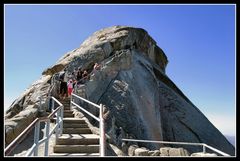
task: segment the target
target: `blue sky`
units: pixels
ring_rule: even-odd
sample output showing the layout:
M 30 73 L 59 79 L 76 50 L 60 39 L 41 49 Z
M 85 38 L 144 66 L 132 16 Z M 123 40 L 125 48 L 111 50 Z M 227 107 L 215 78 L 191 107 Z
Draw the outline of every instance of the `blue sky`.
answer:
M 148 32 L 167 55 L 169 62 L 165 71 L 169 77 L 183 92 L 209 119 L 223 134 L 235 135 L 236 118 L 235 113 L 236 108 L 235 99 L 235 33 L 235 5 L 5 5 L 5 19 L 4 27 L 5 31 L 4 74 L 4 103 L 5 109 L 28 87 L 35 81 L 40 78 L 42 71 L 56 63 L 59 58 L 67 52 L 79 47 L 82 42 L 89 36 L 97 30 L 115 25 L 124 25 L 143 28 Z

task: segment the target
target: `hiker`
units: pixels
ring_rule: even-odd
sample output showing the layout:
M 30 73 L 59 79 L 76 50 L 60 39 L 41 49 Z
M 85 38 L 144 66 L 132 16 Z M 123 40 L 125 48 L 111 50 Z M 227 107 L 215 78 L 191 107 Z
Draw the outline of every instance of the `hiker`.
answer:
M 95 63 L 92 71 L 90 75 L 91 75 L 91 80 L 98 80 L 100 76 L 99 74 L 100 68 L 101 70 L 101 65 L 97 63 Z
M 70 79 L 67 84 L 68 88 L 68 96 L 71 96 L 71 94 L 73 90 L 73 81 L 74 80 Z
M 96 62 L 93 68 L 93 70 L 100 70 L 101 66 L 97 63 Z
M 77 75 L 78 71 L 77 68 L 74 68 L 74 71 L 73 71 L 75 79 L 77 79 Z
M 87 71 L 88 70 L 84 70 L 83 75 L 82 73 L 82 77 L 78 82 L 78 84 L 85 84 L 88 79 L 89 79 L 89 75 Z
M 78 69 L 76 79 L 77 77 L 77 81 L 79 81 L 83 78 L 82 77 L 83 72 L 81 68 L 79 67 Z
M 82 79 L 88 79 L 88 74 L 87 70 L 84 70 L 83 74 L 82 75 Z
M 67 95 L 67 78 L 66 69 L 64 69 L 64 71 L 59 74 L 60 86 L 60 94 L 59 92 L 60 99 L 64 99 Z
M 75 78 L 73 81 L 73 93 L 76 85 L 77 87 L 77 80 Z
M 68 77 L 68 81 L 70 79 L 74 80 L 75 78 L 74 72 L 72 72 Z

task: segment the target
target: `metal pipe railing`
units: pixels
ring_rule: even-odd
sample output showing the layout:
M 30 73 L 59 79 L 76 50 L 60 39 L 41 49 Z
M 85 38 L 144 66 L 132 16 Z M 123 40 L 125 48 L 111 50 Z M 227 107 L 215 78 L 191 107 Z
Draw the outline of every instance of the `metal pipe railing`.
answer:
M 101 157 L 105 156 L 105 133 L 104 126 L 103 111 L 103 106 L 104 105 L 100 104 L 100 115 L 99 113 L 100 119 L 100 126 L 99 124 L 100 128 L 100 155 Z
M 45 138 L 46 136 L 45 148 L 44 155 L 47 156 L 48 156 L 49 140 L 49 136 L 52 136 L 48 134 L 50 133 L 50 121 L 47 121 L 46 126 L 46 131 Z
M 94 115 L 89 112 L 88 111 L 77 104 L 73 102 L 71 103 L 73 104 L 79 108 L 93 118 L 99 122 L 100 122 L 100 119 Z
M 81 97 L 73 93 L 72 92 L 72 96 L 74 96 L 92 105 L 100 109 L 100 105 L 98 105 L 92 102 Z
M 39 142 L 39 137 L 40 125 L 40 121 L 38 121 L 35 126 L 34 139 L 35 147 L 37 148 L 34 148 L 34 156 L 37 156 L 38 154 L 38 148 L 39 144 L 38 140 Z
M 151 143 L 155 143 L 170 144 L 183 145 L 187 145 L 202 146 L 203 148 L 203 153 L 206 153 L 206 147 L 224 156 L 231 156 L 228 154 L 223 152 L 208 145 L 204 143 L 197 143 L 181 142 L 175 142 L 163 141 L 147 140 L 143 140 L 131 139 L 127 139 L 123 138 L 122 141 L 140 142 Z
M 26 154 L 26 156 L 31 156 L 32 154 L 35 156 L 39 155 L 38 154 L 38 149 L 39 145 L 45 142 L 45 151 L 44 155 L 47 156 L 48 156 L 49 139 L 55 130 L 56 134 L 62 134 L 63 120 L 63 106 L 56 98 L 52 97 L 51 97 L 53 101 L 52 105 L 52 112 L 47 117 L 41 118 L 36 118 L 20 135 L 16 138 L 5 148 L 4 153 L 6 156 L 10 154 L 17 146 L 27 135 L 33 128 L 34 127 L 35 127 L 34 138 L 34 143 L 31 148 L 30 148 Z M 41 122 L 45 122 L 46 130 L 45 138 L 41 140 L 39 140 L 40 124 Z M 56 113 L 57 115 L 56 127 L 51 131 L 50 130 L 50 120 Z M 58 103 L 59 105 L 54 111 L 54 101 Z M 59 136 L 57 135 L 56 135 L 57 137 Z
M 100 136 L 100 141 L 99 139 L 100 145 L 100 150 L 99 148 L 100 155 L 101 157 L 105 156 L 105 143 L 106 145 L 105 140 L 106 142 L 105 135 L 104 125 L 103 110 L 103 106 L 102 104 L 98 105 L 77 95 L 73 93 L 72 92 L 70 99 L 71 97 L 70 105 L 71 107 L 71 103 L 72 104 L 79 108 L 83 111 L 87 113 L 90 116 L 99 122 Z M 99 118 L 95 116 L 85 109 L 74 102 L 72 101 L 73 97 L 73 96 L 78 98 L 98 108 L 99 108 L 100 112 L 99 110 Z
M 204 143 L 203 142 L 203 147 L 206 147 L 224 156 L 230 156 L 230 155 L 219 150 L 208 145 Z
M 16 147 L 20 142 L 21 144 L 21 142 L 31 131 L 35 126 L 35 125 L 39 120 L 39 118 L 36 118 L 21 134 L 17 137 L 4 149 L 4 153 L 6 156 L 10 154 Z

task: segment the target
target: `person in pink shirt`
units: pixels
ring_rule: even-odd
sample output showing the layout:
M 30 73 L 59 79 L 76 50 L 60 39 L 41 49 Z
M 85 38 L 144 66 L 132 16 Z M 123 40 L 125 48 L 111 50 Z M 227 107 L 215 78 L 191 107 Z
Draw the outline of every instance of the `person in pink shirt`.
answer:
M 70 81 L 69 79 L 67 86 L 68 84 L 68 96 L 71 96 L 71 94 L 73 90 L 73 82 L 71 78 Z

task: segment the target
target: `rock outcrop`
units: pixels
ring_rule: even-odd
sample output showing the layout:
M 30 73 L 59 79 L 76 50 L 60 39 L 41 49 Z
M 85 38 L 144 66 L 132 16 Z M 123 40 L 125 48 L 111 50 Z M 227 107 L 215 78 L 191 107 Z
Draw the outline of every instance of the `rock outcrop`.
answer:
M 120 147 L 122 134 L 117 133 L 121 127 L 125 137 L 138 139 L 151 140 L 180 141 L 178 142 L 199 142 L 207 144 L 234 156 L 234 148 L 227 140 L 198 109 L 181 91 L 168 77 L 165 72 L 168 61 L 166 55 L 144 29 L 122 26 L 113 26 L 96 32 L 83 42 L 81 46 L 66 54 L 54 65 L 43 71 L 41 79 L 35 83 L 21 96 L 12 104 L 6 114 L 6 121 L 18 117 L 20 111 L 24 111 L 31 105 L 38 103 L 37 96 L 43 95 L 43 106 L 47 109 L 48 102 L 47 95 L 50 94 L 58 98 L 57 90 L 59 85 L 56 79 L 59 72 L 66 68 L 68 73 L 72 73 L 75 68 L 81 67 L 91 73 L 94 63 L 98 62 L 101 66 L 101 69 L 90 76 L 90 80 L 76 90 L 78 94 L 98 104 L 102 103 L 106 106 L 104 111 L 106 124 L 106 133 L 111 136 L 110 140 L 116 145 Z M 139 144 L 139 146 L 144 146 L 152 150 L 158 149 L 164 145 L 150 143 Z M 194 146 L 182 146 L 190 152 L 200 152 L 202 149 Z M 155 155 L 159 152 L 143 152 L 143 150 L 137 150 L 139 154 Z M 17 127 L 5 125 L 5 129 L 14 129 Z M 99 115 L 98 111 L 94 110 L 93 113 Z M 12 139 L 5 140 L 8 144 Z M 128 153 L 133 156 L 133 150 Z M 4 133 L 8 136 L 8 130 Z M 136 149 L 132 147 L 135 153 Z

